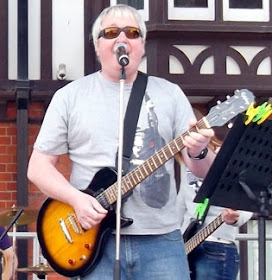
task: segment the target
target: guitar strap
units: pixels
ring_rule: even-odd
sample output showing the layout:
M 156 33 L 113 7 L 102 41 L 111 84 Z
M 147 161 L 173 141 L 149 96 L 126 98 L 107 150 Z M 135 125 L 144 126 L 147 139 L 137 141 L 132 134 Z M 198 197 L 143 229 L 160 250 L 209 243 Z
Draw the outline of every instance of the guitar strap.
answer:
M 131 154 L 132 149 L 134 141 L 137 123 L 139 115 L 144 94 L 146 89 L 148 76 L 142 72 L 138 71 L 137 77 L 133 84 L 131 94 L 128 103 L 124 120 L 124 130 L 123 153 L 123 163 L 122 161 L 123 176 L 127 172 L 129 165 Z M 118 153 L 117 151 L 116 160 L 116 169 L 117 171 L 118 159 Z

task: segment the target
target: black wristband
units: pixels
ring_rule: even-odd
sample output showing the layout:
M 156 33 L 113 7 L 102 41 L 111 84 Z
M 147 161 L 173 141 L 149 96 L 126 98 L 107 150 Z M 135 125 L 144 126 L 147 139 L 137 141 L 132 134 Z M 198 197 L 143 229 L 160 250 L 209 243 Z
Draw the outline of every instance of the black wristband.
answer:
M 208 152 L 208 148 L 206 146 L 206 148 L 202 150 L 200 154 L 198 156 L 194 157 L 189 154 L 188 149 L 187 151 L 188 157 L 192 159 L 200 160 L 205 158 Z

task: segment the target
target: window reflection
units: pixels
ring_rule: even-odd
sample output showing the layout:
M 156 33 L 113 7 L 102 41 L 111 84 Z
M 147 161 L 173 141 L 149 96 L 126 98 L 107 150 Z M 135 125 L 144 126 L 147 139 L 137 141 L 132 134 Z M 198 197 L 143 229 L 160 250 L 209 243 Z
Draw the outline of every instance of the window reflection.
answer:
M 197 7 L 195 8 L 200 7 L 208 7 L 208 0 L 174 0 L 174 7 L 192 7 L 190 8 Z
M 251 9 L 261 9 L 263 8 L 263 4 L 262 0 L 229 0 L 229 8 L 237 8 L 246 9 L 244 8 Z
M 144 9 L 144 0 L 118 0 L 117 3 L 118 4 L 126 4 L 135 8 L 139 10 L 140 9 Z

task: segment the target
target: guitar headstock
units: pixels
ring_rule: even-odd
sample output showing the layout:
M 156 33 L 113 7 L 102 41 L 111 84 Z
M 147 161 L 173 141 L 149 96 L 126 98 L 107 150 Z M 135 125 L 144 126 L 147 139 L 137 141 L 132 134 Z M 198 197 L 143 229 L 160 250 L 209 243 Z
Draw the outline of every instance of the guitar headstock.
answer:
M 234 95 L 231 97 L 227 98 L 227 100 L 211 108 L 208 114 L 205 118 L 205 119 L 208 123 L 210 127 L 219 126 L 221 126 L 225 124 L 230 120 L 240 113 L 241 113 L 247 110 L 247 109 L 253 101 L 254 102 L 255 98 L 252 92 L 246 89 L 243 89 L 239 90 L 235 90 Z

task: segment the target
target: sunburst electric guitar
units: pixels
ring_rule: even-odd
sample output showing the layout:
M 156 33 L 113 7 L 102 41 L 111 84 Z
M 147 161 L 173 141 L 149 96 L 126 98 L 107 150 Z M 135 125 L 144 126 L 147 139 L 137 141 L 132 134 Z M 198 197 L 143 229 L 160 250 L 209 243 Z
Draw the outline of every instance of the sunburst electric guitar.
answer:
M 37 222 L 37 233 L 39 242 L 44 256 L 55 271 L 62 275 L 70 277 L 84 275 L 93 270 L 101 258 L 104 246 L 108 236 L 115 227 L 115 215 L 114 206 L 118 197 L 117 178 L 116 174 L 111 168 L 103 168 L 97 173 L 85 192 L 93 196 L 100 202 L 102 206 L 109 210 L 108 214 L 99 225 L 85 231 L 80 225 L 72 207 L 59 201 L 48 198 L 42 206 L 39 212 Z M 242 90 L 236 90 L 234 95 L 223 102 L 213 107 L 205 117 L 198 121 L 195 127 L 186 132 L 181 136 L 173 140 L 139 166 L 124 176 L 122 178 L 122 198 L 146 178 L 184 148 L 183 141 L 184 137 L 191 132 L 203 128 L 209 128 L 223 125 L 239 113 L 244 112 L 254 100 L 254 95 L 249 91 L 244 89 Z M 121 226 L 129 226 L 133 221 L 128 219 L 121 222 Z

